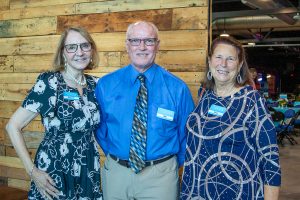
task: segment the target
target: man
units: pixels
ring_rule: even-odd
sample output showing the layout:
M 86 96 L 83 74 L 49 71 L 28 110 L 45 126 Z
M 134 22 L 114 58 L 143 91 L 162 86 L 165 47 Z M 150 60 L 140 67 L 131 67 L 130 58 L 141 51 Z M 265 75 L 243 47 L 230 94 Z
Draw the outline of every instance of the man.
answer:
M 260 84 L 257 80 L 257 75 L 258 77 L 257 70 L 254 68 L 249 68 L 249 71 L 253 82 L 251 86 L 255 89 L 258 90 L 260 90 Z
M 178 167 L 182 165 L 184 161 L 186 140 L 185 125 L 189 113 L 193 110 L 194 106 L 190 92 L 185 83 L 156 64 L 154 62 L 159 46 L 158 30 L 154 24 L 142 21 L 130 25 L 127 30 L 126 39 L 126 48 L 131 61 L 130 65 L 105 76 L 99 80 L 96 90 L 96 96 L 99 102 L 101 111 L 101 122 L 96 137 L 99 143 L 107 157 L 102 170 L 102 176 L 104 199 L 109 200 L 120 199 L 124 200 L 129 199 L 173 200 L 178 198 Z

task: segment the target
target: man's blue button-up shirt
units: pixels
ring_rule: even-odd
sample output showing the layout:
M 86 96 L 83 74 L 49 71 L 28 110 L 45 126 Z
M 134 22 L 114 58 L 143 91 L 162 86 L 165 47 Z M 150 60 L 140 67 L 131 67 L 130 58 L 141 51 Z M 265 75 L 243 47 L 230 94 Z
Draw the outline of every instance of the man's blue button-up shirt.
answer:
M 189 90 L 186 84 L 178 78 L 154 63 L 144 74 L 147 80 L 145 80 L 148 92 L 148 110 L 147 133 L 146 160 L 156 160 L 169 155 L 177 155 L 178 160 L 180 167 L 184 161 L 186 145 L 186 139 L 185 126 L 188 116 L 194 108 L 194 104 Z M 133 66 L 129 65 L 125 67 L 107 75 L 101 78 L 98 82 L 95 93 L 100 106 L 101 114 L 101 120 L 100 125 L 97 131 L 96 138 L 101 147 L 106 155 L 111 154 L 116 156 L 121 159 L 129 160 L 130 141 L 132 126 L 134 110 L 136 99 L 140 85 L 140 83 L 137 79 L 139 72 L 135 70 Z M 162 117 L 164 113 L 168 116 Z

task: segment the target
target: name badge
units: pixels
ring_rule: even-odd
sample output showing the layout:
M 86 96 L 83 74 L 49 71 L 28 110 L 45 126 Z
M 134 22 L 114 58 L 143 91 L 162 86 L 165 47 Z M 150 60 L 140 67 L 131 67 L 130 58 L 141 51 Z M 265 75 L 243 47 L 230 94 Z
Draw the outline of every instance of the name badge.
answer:
M 210 107 L 208 112 L 209 114 L 217 116 L 222 117 L 225 112 L 226 112 L 226 108 L 221 106 L 216 105 L 212 104 L 214 105 L 210 105 L 212 106 Z
M 74 92 L 63 92 L 63 98 L 69 100 L 79 100 L 79 96 L 78 93 Z
M 158 108 L 157 113 L 156 117 L 157 116 L 159 118 L 164 119 L 169 121 L 173 121 L 174 117 L 174 111 L 169 110 L 161 108 Z

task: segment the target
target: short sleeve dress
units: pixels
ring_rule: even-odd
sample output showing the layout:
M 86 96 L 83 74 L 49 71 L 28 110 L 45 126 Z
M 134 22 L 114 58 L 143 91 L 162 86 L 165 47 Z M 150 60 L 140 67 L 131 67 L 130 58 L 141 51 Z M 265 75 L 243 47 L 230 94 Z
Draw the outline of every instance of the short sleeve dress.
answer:
M 281 178 L 278 149 L 275 128 L 272 121 L 264 100 L 257 91 L 250 86 L 245 86 L 238 92 L 231 96 L 223 98 L 219 97 L 211 90 L 205 90 L 196 108 L 190 115 L 187 122 L 187 149 L 185 159 L 180 200 L 190 199 L 204 200 L 233 200 L 240 199 L 245 200 L 264 199 L 264 185 L 279 186 Z M 204 88 L 200 88 L 200 93 L 203 89 Z
M 94 90 L 96 85 L 95 80 L 92 76 L 86 75 L 87 83 L 87 87 L 83 89 L 83 96 L 81 97 L 76 89 L 67 86 L 60 72 L 46 72 L 39 75 L 36 83 L 31 90 L 21 106 L 31 111 L 40 113 L 43 124 L 45 128 L 45 135 L 36 153 L 35 162 L 36 167 L 48 173 L 55 182 L 57 188 L 60 192 L 59 200 L 83 199 L 96 200 L 103 198 L 100 189 L 100 164 L 99 155 L 94 138 L 94 133 L 100 121 L 100 117 L 98 105 L 94 94 Z M 34 182 L 32 180 L 30 190 L 28 196 L 28 200 L 44 199 L 38 190 Z

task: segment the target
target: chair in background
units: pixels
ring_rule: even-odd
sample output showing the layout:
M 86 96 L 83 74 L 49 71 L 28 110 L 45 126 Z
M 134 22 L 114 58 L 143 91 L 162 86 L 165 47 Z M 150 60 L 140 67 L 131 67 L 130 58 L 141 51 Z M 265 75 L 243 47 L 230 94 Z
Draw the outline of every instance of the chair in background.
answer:
M 269 107 L 273 121 L 274 124 L 276 129 L 277 135 L 278 137 L 278 133 L 281 129 L 280 126 L 281 126 L 284 120 L 284 114 L 280 112 L 275 110 L 272 108 L 270 109 Z
M 289 140 L 289 141 L 292 145 L 297 144 L 297 142 L 293 137 L 292 135 L 291 135 L 294 130 L 294 128 L 295 122 L 298 117 L 298 112 L 297 115 L 293 109 L 289 109 L 285 111 L 284 115 L 281 113 L 282 114 L 281 117 L 282 119 L 282 115 L 284 116 L 283 119 L 279 125 L 276 129 L 278 142 L 279 143 L 283 145 L 283 139 L 285 138 Z M 280 115 L 277 113 L 276 111 L 277 115 Z

